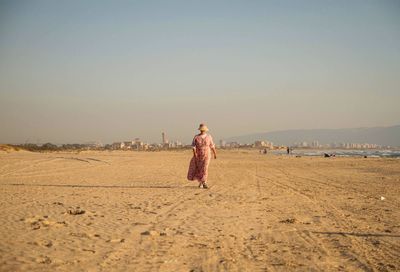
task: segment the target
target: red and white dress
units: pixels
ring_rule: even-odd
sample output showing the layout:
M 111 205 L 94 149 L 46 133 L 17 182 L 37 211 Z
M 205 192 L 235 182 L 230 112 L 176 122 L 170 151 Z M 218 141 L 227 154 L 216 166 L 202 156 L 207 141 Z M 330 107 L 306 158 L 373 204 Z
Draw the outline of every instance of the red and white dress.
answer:
M 198 134 L 193 138 L 192 146 L 196 149 L 197 157 L 193 157 L 190 162 L 187 178 L 192 181 L 196 180 L 204 184 L 207 180 L 208 174 L 208 168 L 211 158 L 211 154 L 210 150 L 215 147 L 211 135 L 205 134 L 204 135 Z

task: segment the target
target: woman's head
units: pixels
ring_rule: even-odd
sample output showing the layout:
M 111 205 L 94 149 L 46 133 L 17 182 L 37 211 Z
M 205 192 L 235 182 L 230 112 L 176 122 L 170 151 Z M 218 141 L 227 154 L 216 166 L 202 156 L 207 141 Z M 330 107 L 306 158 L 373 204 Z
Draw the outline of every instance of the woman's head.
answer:
M 203 123 L 202 122 L 199 126 L 198 130 L 202 133 L 204 133 L 208 131 L 208 130 L 207 126 Z

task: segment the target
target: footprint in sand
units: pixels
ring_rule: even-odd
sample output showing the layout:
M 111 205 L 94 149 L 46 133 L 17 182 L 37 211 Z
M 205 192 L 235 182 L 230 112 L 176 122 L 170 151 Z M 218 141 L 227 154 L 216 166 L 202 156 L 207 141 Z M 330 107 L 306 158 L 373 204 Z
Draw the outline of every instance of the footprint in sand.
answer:
M 44 257 L 40 257 L 35 260 L 37 263 L 44 264 L 48 264 L 52 263 L 52 261 L 49 257 L 45 256 Z
M 82 238 L 90 238 L 88 234 L 84 233 L 70 233 L 71 236 Z
M 82 249 L 82 251 L 89 252 L 94 253 L 92 254 L 96 253 L 96 251 L 91 249 Z
M 151 231 L 145 231 L 141 233 L 141 235 L 146 236 L 159 236 L 160 234 L 160 233 L 154 230 L 149 230 Z
M 110 239 L 105 242 L 112 243 L 122 243 L 126 240 L 123 238 L 117 238 L 113 239 Z
M 47 215 L 46 215 L 42 217 L 38 216 L 36 216 L 29 218 L 25 219 L 21 219 L 21 221 L 26 221 L 24 222 L 29 223 L 32 229 L 33 230 L 37 230 L 41 228 L 41 227 L 60 226 L 65 226 L 67 225 L 65 221 L 55 221 L 49 220 Z
M 28 242 L 27 244 L 38 246 L 48 247 L 49 248 L 53 246 L 53 245 L 52 241 L 48 240 L 38 240 L 40 241 Z

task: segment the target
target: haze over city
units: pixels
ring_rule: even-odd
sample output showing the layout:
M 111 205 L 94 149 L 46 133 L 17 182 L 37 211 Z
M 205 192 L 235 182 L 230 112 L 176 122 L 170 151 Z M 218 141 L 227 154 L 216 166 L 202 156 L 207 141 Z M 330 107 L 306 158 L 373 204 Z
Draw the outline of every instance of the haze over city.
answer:
M 161 142 L 161 132 L 165 130 L 170 138 L 189 142 L 200 122 L 206 122 L 215 139 L 268 131 L 291 129 L 337 128 L 388 126 L 400 124 L 400 90 L 400 5 L 397 1 L 137 1 L 1 1 L 0 6 L 0 143 L 45 142 L 60 143 L 94 141 L 111 142 L 139 137 L 150 142 Z

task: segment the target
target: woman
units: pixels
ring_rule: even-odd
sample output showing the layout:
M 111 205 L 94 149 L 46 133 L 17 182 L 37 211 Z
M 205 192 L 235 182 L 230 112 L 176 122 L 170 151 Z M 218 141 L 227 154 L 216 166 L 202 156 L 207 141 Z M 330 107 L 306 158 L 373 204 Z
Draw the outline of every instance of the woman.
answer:
M 197 180 L 199 183 L 199 188 L 208 188 L 207 181 L 208 172 L 208 168 L 211 156 L 210 155 L 210 148 L 212 151 L 215 159 L 217 158 L 216 154 L 216 150 L 211 136 L 206 133 L 209 130 L 205 124 L 200 124 L 199 129 L 200 133 L 194 137 L 192 144 L 193 150 L 193 158 L 191 159 L 187 178 L 190 180 Z

